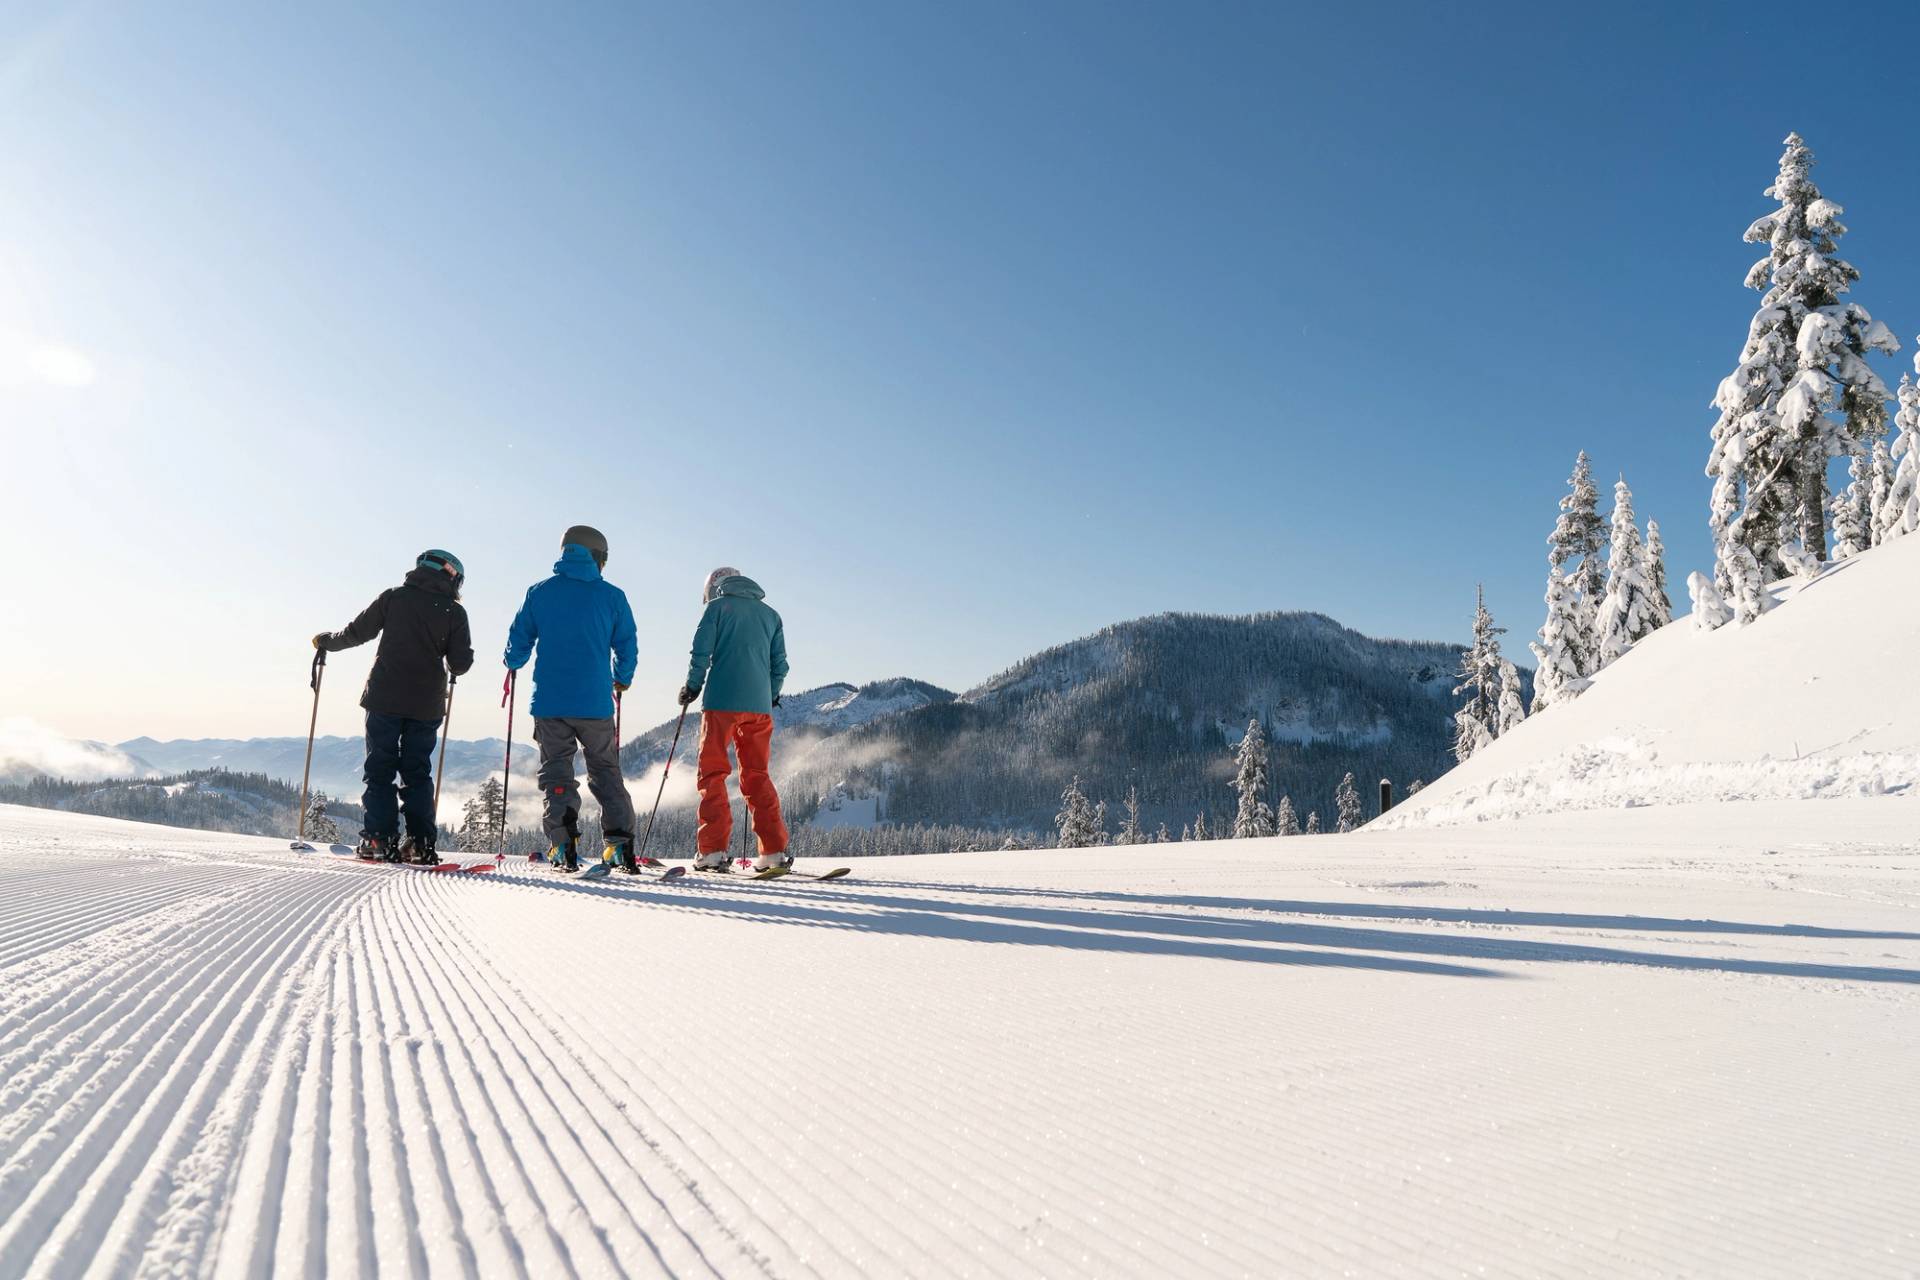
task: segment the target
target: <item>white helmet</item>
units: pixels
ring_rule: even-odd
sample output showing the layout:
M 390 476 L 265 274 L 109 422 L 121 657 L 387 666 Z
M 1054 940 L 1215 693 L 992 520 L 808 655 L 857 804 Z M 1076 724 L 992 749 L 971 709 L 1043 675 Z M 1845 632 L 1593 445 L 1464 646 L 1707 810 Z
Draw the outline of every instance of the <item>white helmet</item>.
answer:
M 702 606 L 710 603 L 717 598 L 719 585 L 726 578 L 740 576 L 740 570 L 732 567 L 721 567 L 713 570 L 706 579 L 702 593 Z

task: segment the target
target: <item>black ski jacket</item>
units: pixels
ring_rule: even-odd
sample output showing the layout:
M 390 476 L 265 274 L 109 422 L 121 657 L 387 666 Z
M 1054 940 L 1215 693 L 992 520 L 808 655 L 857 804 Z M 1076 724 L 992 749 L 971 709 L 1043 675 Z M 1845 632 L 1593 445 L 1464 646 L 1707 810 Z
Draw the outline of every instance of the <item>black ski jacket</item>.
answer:
M 355 647 L 379 636 L 380 642 L 360 703 L 365 710 L 412 719 L 438 721 L 445 713 L 448 671 L 456 677 L 469 671 L 474 660 L 467 614 L 457 598 L 453 583 L 444 572 L 417 568 L 409 572 L 402 586 L 385 591 L 344 629 L 321 636 L 321 647 L 330 652 Z

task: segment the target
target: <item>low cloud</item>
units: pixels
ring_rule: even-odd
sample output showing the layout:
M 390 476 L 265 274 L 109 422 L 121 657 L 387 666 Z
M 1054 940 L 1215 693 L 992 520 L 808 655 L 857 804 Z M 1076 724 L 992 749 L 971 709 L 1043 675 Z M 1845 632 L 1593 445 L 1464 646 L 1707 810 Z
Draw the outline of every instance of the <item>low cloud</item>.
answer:
M 155 772 L 133 757 L 107 744 L 70 739 L 26 717 L 0 718 L 0 781 L 24 781 L 39 775 L 77 781 L 148 776 Z

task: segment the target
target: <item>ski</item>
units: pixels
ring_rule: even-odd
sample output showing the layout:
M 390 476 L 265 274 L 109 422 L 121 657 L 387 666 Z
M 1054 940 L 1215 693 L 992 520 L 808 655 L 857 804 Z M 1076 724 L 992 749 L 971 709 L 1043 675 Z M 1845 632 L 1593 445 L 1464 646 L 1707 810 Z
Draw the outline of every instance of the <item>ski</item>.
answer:
M 316 847 L 302 840 L 290 841 L 290 849 L 297 852 L 317 852 Z
M 837 879 L 850 875 L 851 867 L 839 867 L 828 871 L 818 873 L 789 869 L 788 874 L 803 878 L 824 881 Z
M 464 866 L 462 870 L 466 873 L 493 873 L 496 869 L 495 863 L 488 861 Z

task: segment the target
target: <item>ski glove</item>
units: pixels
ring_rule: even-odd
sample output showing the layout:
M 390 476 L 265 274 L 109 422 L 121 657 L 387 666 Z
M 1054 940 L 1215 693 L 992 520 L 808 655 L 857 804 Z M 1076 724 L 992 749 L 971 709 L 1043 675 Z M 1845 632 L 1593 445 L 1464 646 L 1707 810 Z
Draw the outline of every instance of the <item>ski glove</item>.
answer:
M 312 644 L 315 649 L 324 649 L 324 643 L 330 633 L 320 633 L 312 636 Z
M 772 707 L 777 708 L 781 707 L 781 698 L 778 696 L 774 696 L 771 702 Z
M 678 703 L 683 707 L 689 706 L 699 695 L 699 689 L 692 686 L 686 686 L 678 693 Z
M 627 684 L 615 681 L 613 687 L 616 694 L 623 694 L 630 686 Z

